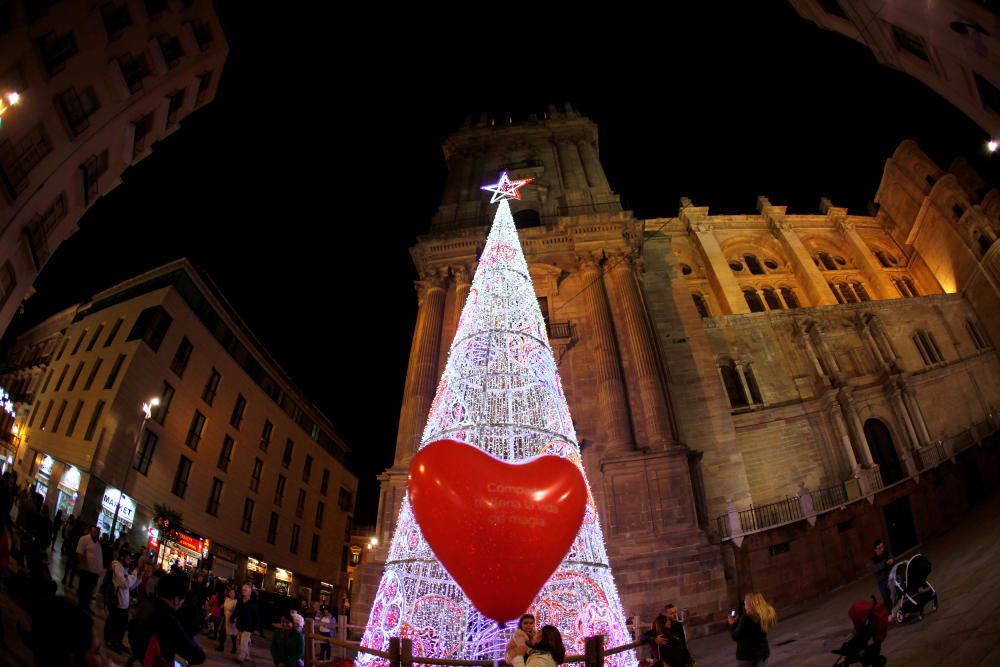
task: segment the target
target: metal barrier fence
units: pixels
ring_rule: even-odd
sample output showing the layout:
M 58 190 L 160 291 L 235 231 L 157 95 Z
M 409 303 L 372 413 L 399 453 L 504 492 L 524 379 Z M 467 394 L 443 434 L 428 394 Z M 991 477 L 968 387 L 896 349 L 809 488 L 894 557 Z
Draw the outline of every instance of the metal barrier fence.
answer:
M 305 619 L 306 652 L 305 659 L 306 667 L 323 667 L 348 657 L 346 652 L 354 652 L 354 657 L 361 652 L 384 659 L 386 663 L 383 667 L 413 667 L 413 665 L 439 665 L 447 667 L 502 667 L 508 663 L 501 660 L 459 660 L 413 655 L 413 643 L 411 639 L 394 637 L 390 639 L 388 651 L 381 651 L 361 646 L 360 642 L 346 640 L 348 627 L 361 627 L 337 624 L 338 638 L 328 636 L 314 632 L 318 623 L 312 619 Z M 597 635 L 586 638 L 584 655 L 567 655 L 562 664 L 582 664 L 586 667 L 602 667 L 607 656 L 618 654 L 642 646 L 643 642 L 639 640 L 618 647 L 604 648 L 605 636 Z M 316 655 L 317 646 L 325 643 L 339 649 L 339 656 L 321 660 Z

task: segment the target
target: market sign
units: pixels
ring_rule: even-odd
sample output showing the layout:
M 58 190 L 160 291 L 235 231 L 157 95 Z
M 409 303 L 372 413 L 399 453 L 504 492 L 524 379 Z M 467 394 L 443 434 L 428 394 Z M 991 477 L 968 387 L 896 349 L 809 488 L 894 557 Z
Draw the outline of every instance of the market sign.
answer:
M 217 558 L 228 561 L 231 563 L 235 563 L 237 556 L 235 551 L 219 544 L 219 543 L 212 544 L 212 553 Z
M 113 515 L 117 506 L 118 508 L 118 518 L 130 523 L 133 521 L 136 507 L 135 502 L 129 496 L 121 494 L 120 490 L 111 487 L 107 487 L 102 498 L 102 504 L 103 508 Z M 118 505 L 120 497 L 122 504 Z
M 275 568 L 275 578 L 277 581 L 292 582 L 293 573 L 291 571 L 285 570 L 281 568 Z

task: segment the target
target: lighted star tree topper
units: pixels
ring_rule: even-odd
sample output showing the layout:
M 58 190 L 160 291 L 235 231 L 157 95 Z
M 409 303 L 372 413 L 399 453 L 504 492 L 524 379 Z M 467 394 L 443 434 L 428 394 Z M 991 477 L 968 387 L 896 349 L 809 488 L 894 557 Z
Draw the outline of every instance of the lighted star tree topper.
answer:
M 505 172 L 496 184 L 483 187 L 500 203 L 455 334 L 422 437 L 420 447 L 443 438 L 460 439 L 502 460 L 516 462 L 542 455 L 562 456 L 576 464 L 586 478 L 570 413 L 508 202 L 520 198 L 519 190 L 531 179 L 511 181 Z M 386 651 L 391 636 L 412 638 L 416 655 L 458 659 L 501 659 L 517 621 L 501 627 L 478 612 L 431 551 L 415 521 L 408 497 L 404 497 L 382 576 L 362 642 L 363 646 Z M 588 482 L 588 500 L 585 519 L 569 553 L 530 606 L 538 627 L 549 623 L 560 628 L 568 653 L 583 653 L 586 636 L 606 634 L 608 647 L 632 641 L 609 564 L 601 528 Z M 618 667 L 631 667 L 637 663 L 634 650 L 607 658 L 607 662 Z M 358 663 L 375 667 L 387 662 L 370 654 L 359 654 Z

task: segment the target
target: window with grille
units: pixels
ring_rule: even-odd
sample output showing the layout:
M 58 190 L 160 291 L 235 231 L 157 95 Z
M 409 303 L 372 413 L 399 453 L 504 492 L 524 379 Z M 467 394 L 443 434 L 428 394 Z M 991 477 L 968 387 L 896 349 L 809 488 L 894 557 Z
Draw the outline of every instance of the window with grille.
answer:
M 286 479 L 284 476 L 279 474 L 277 479 L 274 500 L 274 504 L 279 507 L 282 505 L 285 491 Z
M 189 476 L 192 463 L 190 459 L 182 455 L 179 461 L 177 470 L 175 474 L 171 491 L 175 495 L 184 499 L 188 485 Z
M 206 512 L 210 515 L 217 516 L 223 487 L 223 482 L 217 478 L 213 478 L 213 483 L 211 492 L 207 503 Z
M 243 420 L 245 413 L 247 402 L 245 398 L 242 394 L 239 394 L 237 398 L 231 415 L 230 424 L 235 428 L 239 428 Z
M 206 420 L 203 414 L 196 410 L 191 423 L 185 442 L 186 445 L 193 450 L 197 450 L 202 436 Z
M 53 150 L 51 142 L 44 130 L 44 126 L 40 124 L 15 142 L 10 140 L 0 141 L 0 179 L 8 194 L 11 199 L 16 199 L 29 185 L 28 177 L 31 171 Z
M 164 380 L 160 394 L 160 403 L 152 410 L 152 418 L 158 423 L 162 425 L 165 421 L 167 415 L 175 392 L 174 387 Z
M 174 359 L 170 363 L 170 368 L 178 378 L 183 378 L 189 361 L 191 361 L 191 354 L 194 350 L 194 345 L 185 337 L 177 348 L 177 352 L 174 353 Z
M 134 464 L 134 469 L 144 475 L 148 475 L 148 471 L 158 442 L 158 436 L 150 430 L 146 429 L 143 434 L 139 449 Z
M 228 471 L 228 467 L 231 461 L 235 442 L 233 438 L 228 435 L 225 435 L 223 445 L 218 458 L 217 467 L 224 472 Z
M 264 463 L 263 460 L 257 457 L 252 471 L 251 478 L 250 489 L 255 492 L 258 491 Z
M 90 127 L 89 119 L 100 107 L 96 94 L 92 85 L 80 90 L 69 88 L 57 97 L 59 107 L 70 130 L 73 137 L 79 136 Z
M 252 522 L 254 512 L 255 502 L 252 498 L 246 497 L 244 505 L 241 523 L 241 531 L 245 533 L 250 533 Z
M 105 401 L 99 401 L 92 414 L 90 422 L 84 436 L 84 441 L 91 441 L 98 425 L 105 406 Z M 50 403 L 50 409 L 51 407 L 51 401 Z

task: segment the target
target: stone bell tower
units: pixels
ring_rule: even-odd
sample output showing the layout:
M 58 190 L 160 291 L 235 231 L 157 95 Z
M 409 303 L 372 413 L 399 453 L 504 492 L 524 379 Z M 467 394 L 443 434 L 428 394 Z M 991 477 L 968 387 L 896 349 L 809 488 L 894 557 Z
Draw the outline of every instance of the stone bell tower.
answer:
M 602 520 L 608 550 L 626 612 L 648 619 L 666 603 L 684 597 L 687 606 L 715 619 L 725 605 L 726 587 L 719 548 L 711 545 L 699 519 L 696 472 L 699 454 L 678 438 L 666 369 L 643 287 L 643 223 L 624 211 L 599 162 L 597 125 L 568 106 L 517 122 L 484 116 L 446 138 L 443 148 L 449 171 L 443 195 L 428 232 L 410 250 L 420 278 L 415 284 L 419 306 L 409 360 L 393 466 L 381 476 L 376 533 L 380 544 L 358 574 L 353 622 L 366 621 L 406 487 L 407 466 L 416 451 L 492 217 L 489 199 L 479 188 L 506 170 L 512 179 L 533 179 L 511 204 L 583 452 L 583 461 Z

